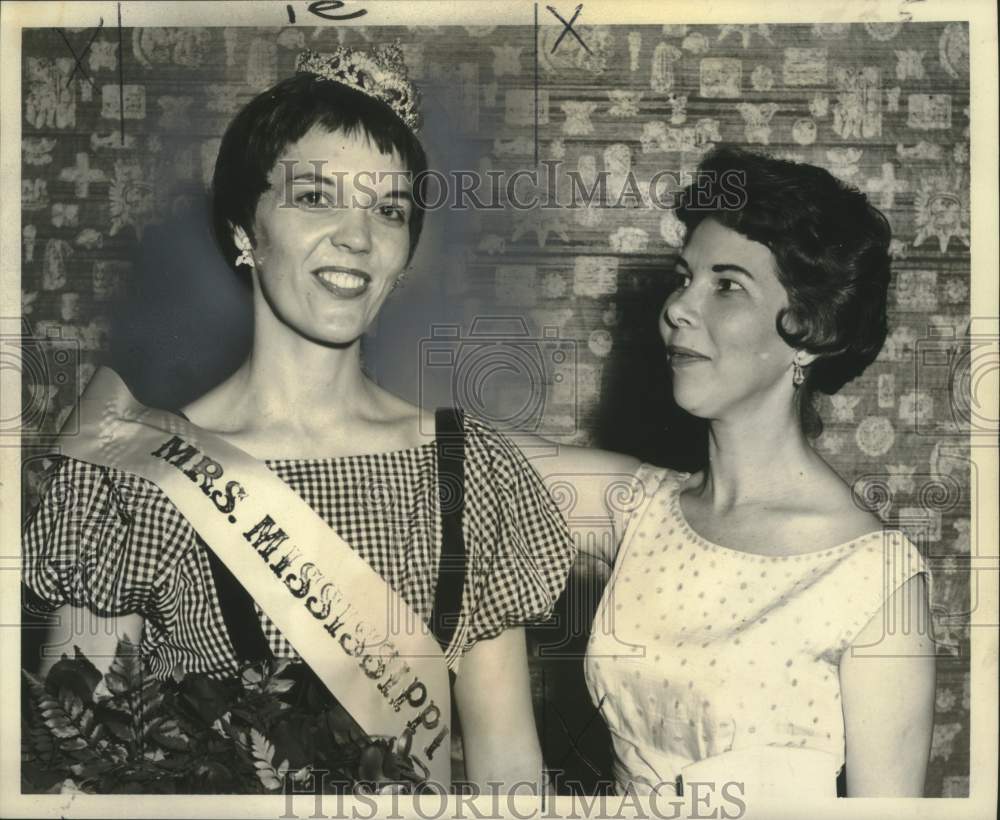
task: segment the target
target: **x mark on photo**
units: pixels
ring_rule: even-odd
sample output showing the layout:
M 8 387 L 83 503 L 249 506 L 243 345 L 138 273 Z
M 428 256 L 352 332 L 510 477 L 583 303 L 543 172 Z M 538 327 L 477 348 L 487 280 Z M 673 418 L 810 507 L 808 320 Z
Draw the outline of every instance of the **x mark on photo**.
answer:
M 564 27 L 552 48 L 551 53 L 554 53 L 567 33 L 571 34 L 588 53 L 592 53 L 589 48 L 574 28 L 573 24 L 582 11 L 583 5 L 582 3 L 576 6 L 574 13 L 568 23 L 553 6 L 547 4 L 546 8 L 562 23 Z
M 82 63 L 82 61 L 87 55 L 97 35 L 103 27 L 103 17 L 102 17 L 97 28 L 93 32 L 90 39 L 82 53 L 78 56 L 62 28 L 58 30 L 75 61 L 75 65 L 67 81 L 66 86 L 68 87 L 78 69 L 84 78 L 93 86 L 93 80 L 87 73 Z

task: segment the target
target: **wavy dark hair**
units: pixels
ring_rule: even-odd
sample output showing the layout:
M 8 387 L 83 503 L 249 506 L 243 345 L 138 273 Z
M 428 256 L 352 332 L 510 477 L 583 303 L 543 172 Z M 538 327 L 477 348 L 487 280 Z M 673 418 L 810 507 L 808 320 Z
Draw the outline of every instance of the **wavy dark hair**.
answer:
M 866 195 L 817 166 L 778 159 L 763 154 L 723 145 L 703 157 L 694 179 L 680 197 L 677 215 L 690 234 L 707 217 L 769 248 L 776 259 L 778 278 L 788 294 L 789 306 L 776 316 L 777 333 L 791 346 L 819 355 L 806 370 L 806 381 L 797 393 L 806 432 L 816 435 L 821 427 L 810 400 L 816 391 L 831 395 L 864 371 L 876 358 L 887 336 L 887 295 L 891 272 L 890 242 L 892 229 L 884 215 L 870 203 Z
M 254 243 L 253 222 L 259 198 L 269 187 L 268 176 L 285 148 L 301 139 L 314 126 L 351 135 L 363 134 L 382 153 L 389 154 L 395 151 L 411 174 L 418 190 L 426 177 L 427 161 L 425 152 L 417 137 L 389 106 L 351 87 L 306 73 L 297 73 L 256 96 L 235 116 L 222 139 L 212 181 L 212 216 L 214 237 L 231 267 L 238 253 L 232 237 L 233 227 L 240 226 Z M 423 196 L 415 189 L 409 228 L 409 261 L 416 249 L 424 221 Z

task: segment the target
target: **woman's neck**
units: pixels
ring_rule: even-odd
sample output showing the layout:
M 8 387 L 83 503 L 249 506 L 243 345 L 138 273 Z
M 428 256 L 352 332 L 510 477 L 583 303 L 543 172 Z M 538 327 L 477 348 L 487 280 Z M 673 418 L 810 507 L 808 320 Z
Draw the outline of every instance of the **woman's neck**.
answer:
M 361 365 L 361 339 L 342 347 L 329 347 L 297 337 L 289 349 L 279 350 L 274 346 L 255 344 L 244 365 L 247 392 L 258 412 L 273 412 L 282 418 L 306 421 L 316 416 L 319 408 L 326 419 L 352 413 L 370 403 L 372 383 L 364 374 Z
M 741 413 L 734 418 L 716 419 L 710 423 L 708 442 L 708 461 L 702 485 L 702 493 L 708 496 L 715 511 L 722 512 L 743 504 L 776 501 L 790 498 L 798 492 L 809 474 L 813 474 L 819 458 L 806 439 L 798 419 L 797 409 L 785 402 L 781 408 L 762 407 L 755 413 Z
M 325 345 L 305 338 L 287 328 L 258 323 L 250 353 L 241 366 L 216 390 L 215 410 L 224 406 L 228 419 L 226 426 L 234 430 L 249 431 L 253 429 L 268 428 L 318 435 L 336 428 L 348 429 L 352 421 L 371 415 L 377 404 L 379 389 L 365 375 L 361 366 L 361 339 L 342 346 Z

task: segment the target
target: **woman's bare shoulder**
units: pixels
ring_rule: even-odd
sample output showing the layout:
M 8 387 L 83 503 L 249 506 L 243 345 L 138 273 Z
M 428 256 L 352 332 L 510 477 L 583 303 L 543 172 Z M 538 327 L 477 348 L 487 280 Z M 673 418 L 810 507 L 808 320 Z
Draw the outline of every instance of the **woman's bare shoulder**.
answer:
M 819 472 L 803 483 L 803 491 L 795 501 L 796 520 L 799 528 L 808 528 L 823 534 L 827 541 L 834 544 L 844 543 L 878 531 L 884 527 L 882 520 L 865 506 L 863 499 L 831 468 Z
M 413 446 L 429 443 L 436 438 L 436 414 L 395 394 L 382 386 L 372 384 L 372 391 L 374 399 L 368 409 L 370 414 L 367 421 L 403 439 L 409 439 Z
M 188 420 L 201 428 L 222 434 L 238 430 L 240 425 L 240 414 L 237 409 L 243 405 L 241 392 L 234 377 L 230 377 L 214 386 L 207 391 L 178 409 Z
M 596 480 L 602 483 L 618 478 L 627 478 L 633 476 L 640 466 L 640 460 L 630 455 L 606 450 L 556 442 L 534 434 L 509 434 L 508 438 L 519 447 L 526 457 L 543 478 L 562 476 Z

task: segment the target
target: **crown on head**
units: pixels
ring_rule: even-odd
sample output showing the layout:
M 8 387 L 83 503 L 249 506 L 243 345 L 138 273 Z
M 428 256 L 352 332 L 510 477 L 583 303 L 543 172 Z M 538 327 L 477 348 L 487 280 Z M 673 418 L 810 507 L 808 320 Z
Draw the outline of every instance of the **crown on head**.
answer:
M 308 73 L 346 85 L 386 104 L 400 117 L 413 132 L 418 131 L 420 124 L 419 93 L 410 81 L 402 52 L 398 45 L 392 44 L 374 48 L 370 51 L 358 51 L 341 47 L 329 53 L 319 53 L 306 49 L 297 56 L 296 72 Z

